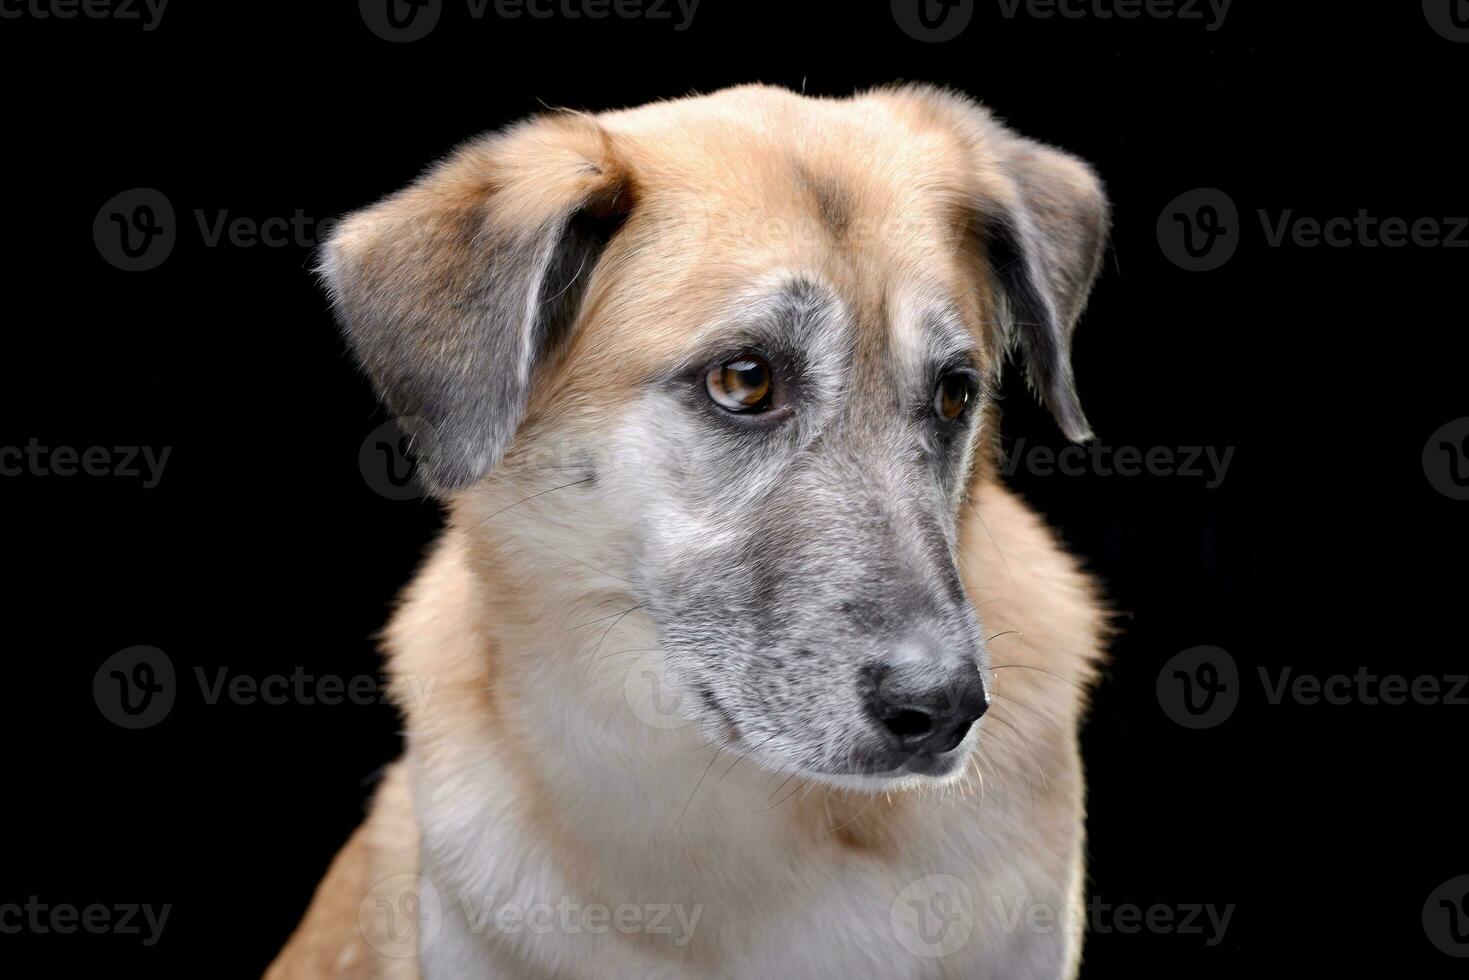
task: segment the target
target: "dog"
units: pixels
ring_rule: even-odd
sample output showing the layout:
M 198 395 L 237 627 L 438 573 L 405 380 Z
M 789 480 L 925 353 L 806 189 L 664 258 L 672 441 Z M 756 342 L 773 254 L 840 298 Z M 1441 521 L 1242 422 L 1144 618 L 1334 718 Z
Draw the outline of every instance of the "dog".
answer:
M 386 772 L 366 820 L 331 866 L 300 925 L 267 973 L 268 978 L 1059 978 L 1077 973 L 1082 939 L 1067 913 L 1083 903 L 1084 784 L 1076 736 L 1110 629 L 1097 585 L 998 476 L 996 380 L 1011 355 L 1069 439 L 1090 437 L 1070 367 L 1071 336 L 1106 248 L 1110 206 L 1094 170 L 1072 155 L 1017 135 L 961 93 L 902 85 L 835 100 L 748 86 L 603 114 L 552 112 L 467 143 L 401 192 L 339 223 L 319 265 L 348 345 L 411 440 L 422 487 L 445 504 L 446 528 L 392 617 L 383 641 L 406 724 L 406 755 Z

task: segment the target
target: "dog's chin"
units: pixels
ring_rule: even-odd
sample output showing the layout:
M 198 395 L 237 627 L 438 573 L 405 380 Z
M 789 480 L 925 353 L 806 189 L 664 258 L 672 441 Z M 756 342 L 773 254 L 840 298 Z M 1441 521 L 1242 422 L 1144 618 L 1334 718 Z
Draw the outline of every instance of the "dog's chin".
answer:
M 844 771 L 830 771 L 805 767 L 797 768 L 800 775 L 836 789 L 874 794 L 929 789 L 945 786 L 960 779 L 968 767 L 972 752 L 968 738 L 951 751 L 937 755 L 917 755 L 890 764 L 886 767 L 874 766 Z
M 974 749 L 976 733 L 972 732 L 952 750 L 937 755 L 920 753 L 903 758 L 875 758 L 840 768 L 793 759 L 767 741 L 750 745 L 742 739 L 726 717 L 721 719 L 718 728 L 725 749 L 748 760 L 759 768 L 783 776 L 790 776 L 830 788 L 844 791 L 875 794 L 930 789 L 944 786 L 959 780 L 968 768 Z

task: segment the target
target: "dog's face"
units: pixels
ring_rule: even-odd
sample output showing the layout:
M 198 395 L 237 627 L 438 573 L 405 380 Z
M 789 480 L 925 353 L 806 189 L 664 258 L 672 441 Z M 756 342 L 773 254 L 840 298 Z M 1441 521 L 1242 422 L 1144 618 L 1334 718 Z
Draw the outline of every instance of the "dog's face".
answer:
M 329 247 L 324 268 L 353 347 L 397 415 L 414 418 L 423 475 L 436 492 L 455 495 L 480 528 L 519 501 L 554 493 L 556 553 L 616 580 L 655 623 L 668 670 L 708 732 L 769 766 L 845 785 L 958 773 L 987 704 L 983 630 L 960 580 L 954 548 L 984 445 L 987 397 L 1007 347 L 1021 347 L 1034 385 L 1073 439 L 1088 435 L 1070 378 L 1069 336 L 1103 249 L 1107 211 L 1097 180 L 1075 159 L 1016 137 L 971 103 L 932 90 L 906 89 L 826 102 L 768 89 L 743 89 L 599 118 L 559 117 L 523 125 L 466 148 L 401 194 L 349 220 Z

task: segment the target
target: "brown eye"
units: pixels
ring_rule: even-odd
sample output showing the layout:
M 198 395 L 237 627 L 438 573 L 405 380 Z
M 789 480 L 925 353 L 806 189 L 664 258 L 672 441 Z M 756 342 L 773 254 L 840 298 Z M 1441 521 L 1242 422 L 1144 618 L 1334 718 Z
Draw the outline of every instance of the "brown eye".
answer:
M 971 386 L 969 378 L 960 373 L 951 373 L 943 376 L 939 381 L 934 394 L 933 411 L 940 421 L 947 423 L 955 421 L 964 411 L 971 396 Z
M 763 411 L 770 406 L 771 372 L 766 361 L 755 355 L 741 355 L 736 358 L 711 368 L 706 375 L 706 388 L 711 400 L 729 412 L 750 413 Z

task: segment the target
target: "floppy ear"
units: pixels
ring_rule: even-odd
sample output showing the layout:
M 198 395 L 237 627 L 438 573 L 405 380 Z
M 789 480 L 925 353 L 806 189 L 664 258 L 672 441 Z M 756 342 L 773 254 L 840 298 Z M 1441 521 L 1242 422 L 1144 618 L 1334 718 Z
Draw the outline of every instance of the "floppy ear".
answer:
M 345 219 L 327 242 L 320 267 L 348 344 L 394 416 L 411 421 L 412 449 L 427 489 L 440 496 L 470 486 L 484 476 L 504 454 L 524 414 L 536 369 L 555 353 L 573 327 L 599 257 L 631 205 L 631 183 L 603 130 L 590 118 L 569 115 L 529 121 L 469 143 L 400 192 Z
M 1100 181 L 1088 165 L 1069 154 L 1013 134 L 991 121 L 994 133 L 990 141 L 999 168 L 1014 186 L 1014 194 L 982 198 L 976 205 L 976 227 L 1005 304 L 1000 323 L 1004 348 L 1021 348 L 1030 384 L 1053 414 L 1063 433 L 1074 442 L 1086 441 L 1092 434 L 1077 395 L 1071 360 L 1071 336 L 1102 262 L 1109 223 L 1109 207 Z
M 1102 262 L 1109 224 L 1109 208 L 1100 180 L 1088 165 L 1070 154 L 1019 136 L 995 119 L 987 108 L 960 94 L 924 85 L 906 86 L 891 93 L 919 125 L 930 128 L 936 123 L 957 136 L 967 160 L 970 179 L 960 202 L 964 230 L 987 263 L 993 276 L 1001 308 L 996 340 L 1003 350 L 1021 349 L 1030 383 L 1069 439 L 1083 441 L 1092 435 L 1076 393 L 1070 355 L 1071 335 Z

